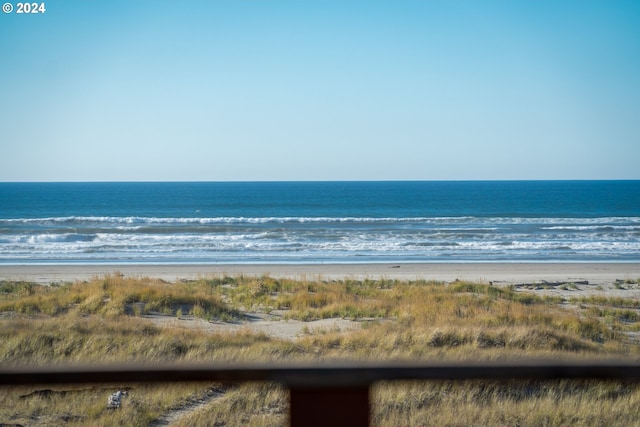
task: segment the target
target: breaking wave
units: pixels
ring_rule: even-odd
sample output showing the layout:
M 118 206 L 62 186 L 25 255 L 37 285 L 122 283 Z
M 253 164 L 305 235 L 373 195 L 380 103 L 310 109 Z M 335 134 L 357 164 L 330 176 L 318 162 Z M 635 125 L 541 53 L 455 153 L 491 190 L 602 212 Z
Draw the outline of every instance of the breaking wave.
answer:
M 640 217 L 568 218 L 490 217 L 461 216 L 457 217 L 248 217 L 166 217 L 67 216 L 56 217 L 0 219 L 0 263 L 27 262 L 253 262 L 340 262 L 357 258 L 359 262 L 494 260 L 628 261 L 637 259 L 640 253 Z

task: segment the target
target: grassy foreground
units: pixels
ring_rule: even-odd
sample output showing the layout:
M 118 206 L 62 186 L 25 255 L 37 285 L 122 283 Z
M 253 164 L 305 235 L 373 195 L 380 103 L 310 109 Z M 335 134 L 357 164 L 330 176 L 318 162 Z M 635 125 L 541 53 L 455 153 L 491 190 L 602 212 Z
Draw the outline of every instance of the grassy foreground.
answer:
M 422 361 L 505 360 L 536 357 L 569 359 L 622 358 L 638 359 L 639 353 L 635 335 L 640 328 L 639 301 L 619 298 L 568 299 L 537 296 L 513 289 L 472 283 L 405 282 L 392 280 L 339 281 L 274 279 L 270 277 L 212 277 L 190 282 L 169 283 L 149 278 L 125 278 L 115 274 L 90 281 L 49 287 L 22 282 L 0 282 L 0 364 L 5 368 L 23 364 L 42 365 L 79 362 L 128 363 L 260 361 L 393 360 L 417 359 Z M 635 425 L 640 418 L 640 388 L 626 383 L 578 382 L 531 383 L 425 382 L 384 383 L 373 386 L 372 423 L 381 426 L 416 425 Z M 218 384 L 199 384 L 156 386 L 125 384 L 121 388 L 129 391 L 121 409 L 106 409 L 107 396 L 116 389 L 105 386 L 0 388 L 0 425 L 158 425 L 167 414 L 181 414 L 170 420 L 177 426 L 206 425 L 232 426 L 285 425 L 288 401 L 286 389 L 274 384 L 244 384 L 225 388 Z M 218 322 L 240 322 L 245 311 L 279 312 L 287 319 L 309 320 L 338 317 L 359 320 L 361 327 L 355 330 L 311 330 L 291 341 L 245 330 L 232 333 L 211 332 L 159 325 L 149 315 L 179 318 L 195 317 Z

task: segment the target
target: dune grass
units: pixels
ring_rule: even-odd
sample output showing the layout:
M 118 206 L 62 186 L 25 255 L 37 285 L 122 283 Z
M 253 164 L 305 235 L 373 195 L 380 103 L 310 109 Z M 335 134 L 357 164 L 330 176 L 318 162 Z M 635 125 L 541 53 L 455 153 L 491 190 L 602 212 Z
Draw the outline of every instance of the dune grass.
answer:
M 567 359 L 622 358 L 638 359 L 638 345 L 631 337 L 640 327 L 637 301 L 602 297 L 567 301 L 556 297 L 541 297 L 511 288 L 500 288 L 483 284 L 459 282 L 448 284 L 421 281 L 407 282 L 392 280 L 346 280 L 338 281 L 277 279 L 269 277 L 211 277 L 189 282 L 168 283 L 150 278 L 126 278 L 116 274 L 81 282 L 51 287 L 22 282 L 0 282 L 0 365 L 4 367 L 68 363 L 277 362 L 344 360 L 382 360 L 459 361 L 503 360 L 538 357 Z M 639 418 L 640 392 L 635 385 L 598 382 L 566 382 L 523 384 L 393 382 L 377 384 L 372 390 L 374 425 L 626 425 Z M 112 390 L 103 386 L 58 388 L 55 393 L 41 393 L 43 387 L 0 388 L 0 424 L 49 425 L 147 425 L 168 411 L 205 397 L 212 384 L 162 386 L 122 385 L 131 389 L 120 410 L 106 410 L 106 400 Z M 281 425 L 286 422 L 287 390 L 272 384 L 248 384 L 233 386 L 207 404 L 182 417 L 178 425 Z M 339 317 L 360 321 L 362 328 L 346 332 L 335 330 L 308 333 L 291 342 L 244 330 L 236 333 L 213 333 L 155 324 L 148 316 L 191 316 L 218 322 L 243 320 L 243 310 L 278 312 L 286 318 L 305 320 Z

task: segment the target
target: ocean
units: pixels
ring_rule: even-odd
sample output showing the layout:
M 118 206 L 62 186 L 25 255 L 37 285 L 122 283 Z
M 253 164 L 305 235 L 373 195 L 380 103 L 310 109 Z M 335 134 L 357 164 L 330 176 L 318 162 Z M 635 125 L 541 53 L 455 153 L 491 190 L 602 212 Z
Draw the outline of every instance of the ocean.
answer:
M 289 263 L 484 262 L 640 262 L 640 181 L 389 181 L 385 182 L 228 182 L 76 183 L 0 183 L 0 264 Z

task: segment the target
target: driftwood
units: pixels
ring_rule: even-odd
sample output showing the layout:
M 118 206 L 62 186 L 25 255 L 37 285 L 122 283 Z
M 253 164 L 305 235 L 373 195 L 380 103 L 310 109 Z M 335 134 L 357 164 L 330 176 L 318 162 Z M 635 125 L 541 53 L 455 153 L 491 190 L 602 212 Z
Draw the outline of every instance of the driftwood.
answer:
M 520 287 L 537 287 L 541 286 L 550 287 L 554 287 L 572 285 L 589 285 L 589 281 L 585 280 L 578 280 L 576 281 L 565 281 L 551 282 L 545 281 L 533 283 L 526 283 L 516 284 L 513 286 Z
M 102 392 L 108 390 L 112 390 L 112 388 L 102 387 L 97 387 L 92 387 L 86 388 L 76 388 L 53 390 L 55 389 L 38 389 L 34 390 L 29 393 L 20 395 L 19 398 L 22 399 L 27 399 L 35 397 L 46 398 L 50 398 L 54 396 L 58 396 L 65 397 L 72 394 L 94 392 Z M 124 387 L 119 390 L 126 391 L 131 390 L 131 387 Z M 3 425 L 0 422 L 0 427 Z

